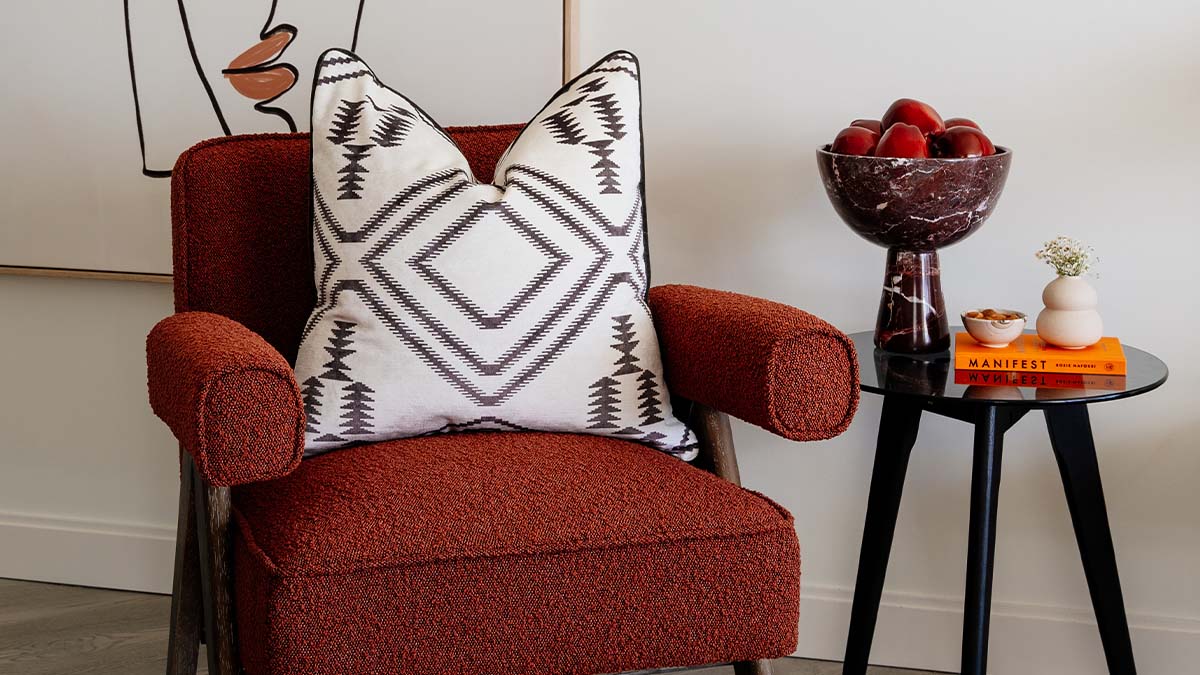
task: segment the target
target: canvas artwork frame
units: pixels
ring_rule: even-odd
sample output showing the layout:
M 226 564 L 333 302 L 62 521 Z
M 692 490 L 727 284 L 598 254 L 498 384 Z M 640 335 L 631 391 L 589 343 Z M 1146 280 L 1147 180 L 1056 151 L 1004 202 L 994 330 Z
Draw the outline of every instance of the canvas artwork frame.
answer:
M 307 119 L 307 79 L 309 75 L 292 62 L 305 63 L 335 40 L 355 49 L 373 8 L 370 0 L 347 0 L 338 5 L 333 21 L 311 16 L 322 3 L 270 0 L 264 22 L 252 3 L 236 3 L 230 7 L 242 8 L 218 19 L 251 24 L 258 40 L 224 67 L 213 59 L 224 58 L 227 52 L 206 53 L 205 30 L 215 19 L 188 12 L 190 4 L 124 0 L 116 15 L 111 7 L 103 18 L 124 31 L 124 45 L 106 45 L 106 51 L 95 58 L 117 62 L 123 55 L 127 61 L 129 93 L 113 92 L 130 114 L 112 113 L 108 122 L 123 133 L 96 134 L 121 137 L 120 158 L 125 160 L 112 170 L 141 171 L 132 195 L 114 194 L 110 199 L 135 204 L 133 217 L 119 212 L 112 217 L 164 224 L 153 233 L 164 241 L 137 242 L 137 247 L 159 249 L 169 240 L 167 186 L 174 157 L 192 143 L 213 136 L 266 131 L 293 131 Z M 46 256 L 35 250 L 37 216 L 11 225 L 9 236 L 16 245 L 0 247 L 0 275 L 101 280 L 170 284 L 173 275 L 127 262 L 135 256 L 97 255 L 95 264 L 68 256 Z M 539 24 L 539 31 L 551 26 L 560 30 L 562 83 L 578 71 L 579 0 L 561 0 L 561 17 L 550 17 Z M 188 125 L 188 133 L 174 134 L 164 143 L 161 116 L 151 110 L 164 93 L 194 97 L 196 114 L 170 123 Z M 118 237 L 108 237 L 98 222 L 58 222 L 54 236 L 67 237 L 80 228 L 88 228 L 81 241 L 102 241 L 101 251 L 126 244 Z M 160 86 L 164 72 L 195 76 L 198 86 Z M 171 31 L 145 29 L 149 21 L 172 26 Z M 79 17 L 80 22 L 97 22 L 101 17 Z M 95 151 L 115 155 L 114 148 L 106 147 Z M 313 25 L 312 37 L 302 29 Z M 136 125 L 136 139 L 127 133 Z M 117 258 L 124 263 L 104 264 Z M 156 266 L 169 266 L 169 258 Z M 11 186 L 16 196 L 21 186 Z

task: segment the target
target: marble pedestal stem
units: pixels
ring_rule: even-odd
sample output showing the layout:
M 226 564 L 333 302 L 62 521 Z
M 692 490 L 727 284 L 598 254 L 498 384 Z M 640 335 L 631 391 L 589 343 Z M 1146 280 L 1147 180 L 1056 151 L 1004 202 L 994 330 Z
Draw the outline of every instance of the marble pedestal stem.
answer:
M 936 251 L 914 251 L 893 247 L 888 249 L 885 272 L 875 334 L 875 345 L 881 349 L 902 353 L 929 353 L 947 350 L 950 346 L 949 328 L 941 286 L 939 257 Z

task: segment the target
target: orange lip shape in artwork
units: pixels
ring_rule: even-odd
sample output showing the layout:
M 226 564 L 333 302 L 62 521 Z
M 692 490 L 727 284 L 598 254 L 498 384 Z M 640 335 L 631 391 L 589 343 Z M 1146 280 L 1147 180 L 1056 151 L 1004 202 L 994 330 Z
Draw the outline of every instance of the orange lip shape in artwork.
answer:
M 280 27 L 265 36 L 262 40 L 245 51 L 231 61 L 228 67 L 222 71 L 234 89 L 247 98 L 264 101 L 277 97 L 287 91 L 295 84 L 297 77 L 296 69 L 288 63 L 273 64 L 295 37 L 295 30 L 290 27 Z

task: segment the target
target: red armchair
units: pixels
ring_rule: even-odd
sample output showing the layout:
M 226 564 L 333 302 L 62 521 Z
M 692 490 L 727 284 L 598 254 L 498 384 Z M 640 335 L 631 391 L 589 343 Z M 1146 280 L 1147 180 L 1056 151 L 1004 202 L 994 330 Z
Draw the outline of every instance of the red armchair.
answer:
M 150 402 L 181 443 L 182 482 L 167 673 L 195 673 L 200 639 L 207 641 L 210 674 L 313 675 L 357 673 L 598 673 L 733 661 L 739 673 L 769 673 L 768 659 L 793 652 L 797 640 L 799 553 L 791 515 L 763 496 L 740 488 L 727 412 L 796 441 L 829 438 L 846 429 L 858 403 L 856 360 L 847 337 L 812 315 L 777 303 L 689 286 L 660 286 L 649 292 L 670 385 L 699 434 L 702 456 L 691 466 L 642 446 L 612 438 L 554 433 L 483 433 L 416 438 L 345 449 L 302 462 L 304 413 L 292 368 L 303 324 L 315 301 L 309 217 L 309 145 L 305 134 L 221 138 L 199 144 L 181 156 L 171 179 L 176 313 L 153 328 L 147 346 Z M 519 126 L 451 129 L 478 175 L 487 177 Z

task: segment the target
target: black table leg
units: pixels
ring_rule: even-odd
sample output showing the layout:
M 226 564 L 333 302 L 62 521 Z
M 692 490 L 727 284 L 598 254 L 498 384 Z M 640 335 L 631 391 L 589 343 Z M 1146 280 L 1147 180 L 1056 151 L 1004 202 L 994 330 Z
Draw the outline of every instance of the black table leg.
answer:
M 1045 415 L 1052 446 L 1057 460 L 1088 585 L 1110 674 L 1133 675 L 1136 671 L 1115 556 L 1089 417 L 1085 404 L 1046 408 Z
M 961 672 L 965 675 L 984 675 L 986 670 L 994 558 L 998 492 L 1000 481 L 1003 436 L 1004 430 L 996 405 L 979 408 L 975 426 L 967 565 Z
M 860 556 L 843 671 L 843 675 L 864 675 L 866 671 L 905 477 L 911 451 L 916 441 L 922 409 L 919 401 L 899 396 L 886 396 L 883 403 Z

